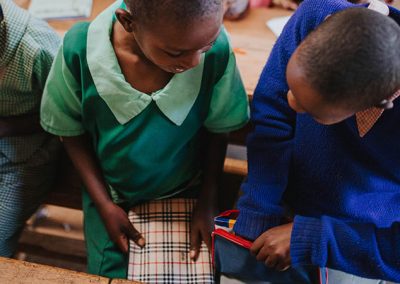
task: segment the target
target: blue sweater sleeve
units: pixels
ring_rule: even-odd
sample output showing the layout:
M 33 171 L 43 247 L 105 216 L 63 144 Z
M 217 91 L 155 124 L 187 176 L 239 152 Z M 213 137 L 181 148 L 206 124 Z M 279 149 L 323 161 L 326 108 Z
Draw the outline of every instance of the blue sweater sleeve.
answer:
M 311 264 L 322 267 L 328 267 L 364 277 L 371 278 L 385 279 L 391 281 L 400 282 L 400 222 L 393 223 L 391 227 L 385 228 L 378 228 L 373 224 L 351 223 L 325 216 L 320 218 L 313 218 L 296 216 L 292 233 L 291 250 L 292 265 Z
M 288 86 L 286 80 L 286 67 L 290 57 L 302 40 L 324 20 L 328 15 L 352 5 L 344 0 L 305 0 L 291 18 L 278 39 L 272 51 L 268 61 L 262 73 L 253 98 L 251 119 L 255 127 L 247 141 L 249 176 L 242 186 L 243 194 L 238 203 L 240 214 L 233 229 L 237 234 L 254 241 L 262 233 L 268 229 L 279 224 L 283 213 L 281 202 L 282 196 L 287 186 L 293 147 L 293 139 L 296 120 L 296 113 L 288 107 L 287 98 Z

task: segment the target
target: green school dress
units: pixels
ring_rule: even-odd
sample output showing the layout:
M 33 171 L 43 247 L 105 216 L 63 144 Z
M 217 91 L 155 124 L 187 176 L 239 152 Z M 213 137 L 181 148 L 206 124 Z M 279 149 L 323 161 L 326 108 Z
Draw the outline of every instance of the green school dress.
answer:
M 222 31 L 213 48 L 202 56 L 201 63 L 195 68 L 173 76 L 169 83 L 162 89 L 149 95 L 135 90 L 124 78 L 117 60 L 110 38 L 114 20 L 114 11 L 122 5 L 120 0 L 103 12 L 91 23 L 81 23 L 74 26 L 65 36 L 63 46 L 59 52 L 51 69 L 41 106 L 41 125 L 47 131 L 58 136 L 75 136 L 87 133 L 91 136 L 94 148 L 109 187 L 109 192 L 114 202 L 127 209 L 137 204 L 151 200 L 168 197 L 178 192 L 180 188 L 199 173 L 201 166 L 200 160 L 201 132 L 203 128 L 216 133 L 228 132 L 242 127 L 248 120 L 249 115 L 247 98 L 226 33 Z M 127 256 L 121 254 L 109 238 L 104 226 L 92 201 L 85 191 L 84 195 L 85 233 L 88 251 L 89 273 L 122 278 L 126 278 Z

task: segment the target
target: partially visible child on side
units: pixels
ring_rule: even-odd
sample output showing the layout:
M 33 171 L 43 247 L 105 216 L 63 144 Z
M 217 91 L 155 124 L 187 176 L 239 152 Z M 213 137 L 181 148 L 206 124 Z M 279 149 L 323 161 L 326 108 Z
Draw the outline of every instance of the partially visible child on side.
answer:
M 254 241 L 251 251 L 269 267 L 281 270 L 302 265 L 310 265 L 329 268 L 329 283 L 382 283 L 367 278 L 380 279 L 400 282 L 399 258 L 400 254 L 400 172 L 398 168 L 400 161 L 399 143 L 400 139 L 400 107 L 397 99 L 400 87 L 400 12 L 380 2 L 374 2 L 372 7 L 380 6 L 379 11 L 388 11 L 389 17 L 367 8 L 363 5 L 355 5 L 343 0 L 305 0 L 288 23 L 278 40 L 264 69 L 254 95 L 252 107 L 252 122 L 256 125 L 248 140 L 248 155 L 249 171 L 248 178 L 242 187 L 244 193 L 238 203 L 240 214 L 234 228 L 236 233 Z M 289 207 L 295 215 L 292 223 L 282 225 L 281 220 L 285 213 L 284 205 Z
M 128 274 L 128 239 L 137 243 L 131 249 L 131 259 L 140 259 L 130 263 L 129 278 L 152 283 L 211 283 L 213 279 L 208 252 L 203 250 L 203 261 L 196 264 L 202 240 L 208 245 L 217 203 L 216 197 L 223 165 L 228 132 L 242 127 L 248 121 L 248 107 L 247 98 L 226 33 L 222 26 L 222 4 L 220 0 L 169 0 L 160 2 L 156 0 L 128 0 L 117 2 L 102 13 L 91 23 L 79 23 L 67 33 L 49 76 L 41 109 L 41 124 L 48 132 L 62 137 L 65 148 L 81 175 L 86 188 L 83 195 L 83 204 L 85 223 L 85 235 L 88 252 L 88 269 L 90 273 L 113 277 L 126 278 Z M 126 212 L 133 208 L 132 217 L 144 220 L 149 215 L 160 221 L 155 228 L 146 221 L 138 221 L 137 228 L 131 225 Z M 178 251 L 179 257 L 171 256 Z
M 56 52 L 61 42 L 58 36 L 46 23 L 33 18 L 25 11 L 16 6 L 11 0 L 0 0 L 0 7 L 0 148 L 0 256 L 10 257 L 14 254 L 20 233 L 26 221 L 38 207 L 53 183 L 55 174 L 55 168 L 59 147 L 59 142 L 57 138 L 43 131 L 39 122 L 39 112 L 40 102 L 46 79 Z

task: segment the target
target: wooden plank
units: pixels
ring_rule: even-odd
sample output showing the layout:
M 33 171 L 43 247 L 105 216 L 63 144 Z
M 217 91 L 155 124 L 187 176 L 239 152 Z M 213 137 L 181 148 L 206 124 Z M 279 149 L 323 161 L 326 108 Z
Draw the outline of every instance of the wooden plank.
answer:
M 113 284 L 125 284 L 140 283 L 138 282 L 128 280 L 120 279 L 112 279 L 110 283 Z
M 49 266 L 36 264 L 12 259 L 0 258 L 0 283 L 27 284 L 89 284 L 93 283 L 100 284 L 106 284 L 110 283 L 110 279 L 103 277 L 88 274 L 64 269 L 56 268 Z
M 50 234 L 46 234 L 39 231 L 27 230 L 26 228 L 21 236 L 20 243 L 24 245 L 19 248 L 19 251 L 23 251 L 27 250 L 32 251 L 34 250 L 43 254 L 49 255 L 54 254 L 61 253 L 66 256 L 72 256 L 76 258 L 78 262 L 84 263 L 86 258 L 86 250 L 85 245 L 83 240 L 75 239 L 68 237 L 59 236 Z
M 237 21 L 225 21 L 224 24 L 231 37 L 232 45 L 236 56 L 238 67 L 240 71 L 247 93 L 251 97 L 257 84 L 260 75 L 274 44 L 276 41 L 276 37 L 269 28 L 266 27 L 266 21 L 273 18 L 291 15 L 293 12 L 278 8 L 259 8 L 255 9 L 251 9 L 248 15 L 243 20 Z
M 225 159 L 224 168 L 224 172 L 238 175 L 245 176 L 247 175 L 248 169 L 247 162 L 246 160 L 242 160 L 227 158 Z
M 68 251 L 67 249 L 63 249 L 59 251 L 54 251 L 48 243 L 49 247 L 44 247 L 41 245 L 28 244 L 24 243 L 24 240 L 20 240 L 17 251 L 18 251 L 18 259 L 20 260 L 29 261 L 46 265 L 55 266 L 63 268 L 71 269 L 84 272 L 86 271 L 87 259 L 86 254 L 84 257 L 76 255 L 73 255 L 74 251 Z M 51 244 L 59 247 L 64 243 L 53 243 Z M 69 241 L 66 237 L 65 240 L 67 242 Z M 34 260 L 30 259 L 32 255 Z M 64 263 L 69 264 L 66 267 Z

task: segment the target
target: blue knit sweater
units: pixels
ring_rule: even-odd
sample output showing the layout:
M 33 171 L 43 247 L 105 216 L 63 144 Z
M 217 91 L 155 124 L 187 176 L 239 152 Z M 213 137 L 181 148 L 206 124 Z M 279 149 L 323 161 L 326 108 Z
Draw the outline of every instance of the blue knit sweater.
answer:
M 240 215 L 233 230 L 238 234 L 253 240 L 268 229 L 279 224 L 284 211 L 282 201 L 294 212 L 295 216 L 291 242 L 292 265 L 309 264 L 336 269 L 364 277 L 400 281 L 400 99 L 396 100 L 394 109 L 387 110 L 363 139 L 359 137 L 354 116 L 336 125 L 326 126 L 318 124 L 308 114 L 295 114 L 288 105 L 286 95 L 288 88 L 285 76 L 286 65 L 291 55 L 302 40 L 323 21 L 328 15 L 355 5 L 343 0 L 305 0 L 290 20 L 277 42 L 263 71 L 256 89 L 252 106 L 252 119 L 256 129 L 248 136 L 248 151 L 249 173 L 247 181 L 243 185 L 243 194 L 238 203 Z M 400 24 L 400 13 L 391 7 L 390 16 Z

